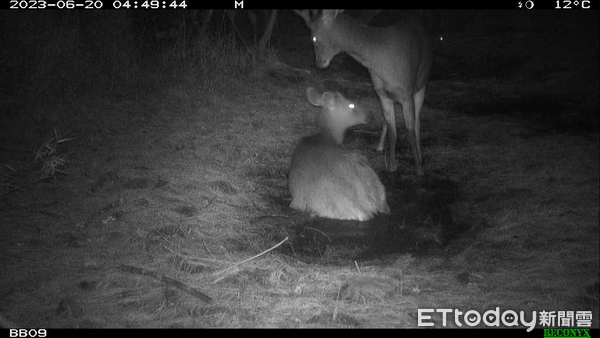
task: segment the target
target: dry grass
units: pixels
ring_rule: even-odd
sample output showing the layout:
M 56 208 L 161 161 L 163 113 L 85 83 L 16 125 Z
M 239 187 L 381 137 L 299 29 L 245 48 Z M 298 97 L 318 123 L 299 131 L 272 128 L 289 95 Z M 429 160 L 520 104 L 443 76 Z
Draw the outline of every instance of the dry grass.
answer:
M 538 134 L 504 117 L 468 117 L 427 109 L 424 124 L 429 173 L 446 175 L 461 186 L 461 198 L 453 207 L 455 220 L 481 229 L 478 235 L 457 241 L 448 248 L 449 257 L 418 258 L 402 256 L 362 262 L 341 261 L 339 266 L 308 265 L 276 253 L 266 254 L 223 275 L 216 273 L 267 248 L 290 233 L 270 223 L 254 222 L 265 215 L 288 217 L 285 174 L 294 142 L 308 130 L 310 108 L 298 93 L 267 85 L 260 91 L 248 91 L 242 100 L 234 97 L 213 106 L 196 106 L 185 101 L 192 96 L 176 95 L 184 89 L 170 90 L 146 104 L 157 109 L 138 122 L 112 125 L 111 132 L 77 136 L 79 149 L 97 148 L 92 157 L 82 150 L 71 160 L 77 164 L 71 176 L 60 180 L 45 201 L 31 205 L 27 196 L 44 196 L 45 186 L 32 187 L 7 203 L 14 211 L 5 214 L 3 248 L 18 260 L 3 258 L 7 273 L 3 279 L 8 318 L 25 326 L 80 327 L 416 327 L 416 309 L 442 307 L 483 310 L 494 308 L 521 310 L 581 310 L 597 304 L 597 293 L 585 293 L 597 280 L 598 247 L 597 226 L 598 178 L 597 137 Z M 177 281 L 214 299 L 210 304 L 171 283 L 117 268 L 124 264 L 142 268 Z M 24 226 L 34 221 L 43 237 Z M 127 114 L 119 119 L 139 119 L 134 113 Z M 18 245 L 36 248 L 23 252 Z M 73 189 L 83 184 L 83 195 Z M 24 299 L 37 299 L 35 307 Z

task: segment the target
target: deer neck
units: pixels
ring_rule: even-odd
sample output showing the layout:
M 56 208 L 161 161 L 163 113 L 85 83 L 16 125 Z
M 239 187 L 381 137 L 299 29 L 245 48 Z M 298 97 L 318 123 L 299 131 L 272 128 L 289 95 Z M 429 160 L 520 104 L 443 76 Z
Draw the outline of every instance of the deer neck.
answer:
M 342 145 L 344 140 L 346 130 L 335 126 L 329 125 L 321 125 L 320 131 L 319 133 L 323 138 L 324 139 L 331 143 L 333 143 L 337 145 Z
M 336 40 L 340 49 L 368 68 L 371 66 L 368 56 L 373 50 L 376 50 L 377 41 L 380 39 L 383 32 L 381 28 L 368 26 L 352 18 L 345 15 L 341 15 L 335 20 Z

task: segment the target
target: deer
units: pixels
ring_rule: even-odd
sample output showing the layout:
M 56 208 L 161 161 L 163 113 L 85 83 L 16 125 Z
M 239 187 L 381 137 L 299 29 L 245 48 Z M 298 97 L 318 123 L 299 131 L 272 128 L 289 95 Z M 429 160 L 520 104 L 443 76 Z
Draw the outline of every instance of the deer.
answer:
M 338 92 L 319 92 L 313 88 L 307 88 L 306 97 L 311 104 L 322 108 L 317 119 L 320 131 L 314 135 L 305 137 L 300 140 L 293 153 L 288 176 L 288 186 L 292 197 L 291 208 L 308 212 L 312 215 L 321 217 L 346 220 L 367 221 L 379 213 L 390 214 L 390 209 L 387 203 L 384 186 L 364 155 L 342 146 L 346 131 L 353 126 L 367 123 L 368 115 L 365 111 Z
M 397 131 L 394 103 L 398 102 L 401 106 L 408 139 L 414 160 L 417 176 L 423 176 L 420 125 L 420 115 L 432 66 L 432 40 L 416 13 L 402 13 L 400 21 L 388 27 L 373 27 L 342 13 L 344 10 L 294 10 L 303 19 L 311 31 L 317 67 L 322 69 L 328 67 L 332 59 L 341 52 L 345 52 L 368 69 L 373 87 L 380 100 L 384 122 L 377 150 L 383 152 L 386 135 L 389 131 L 389 146 L 386 167 L 389 172 L 394 172 L 398 169 L 395 155 Z

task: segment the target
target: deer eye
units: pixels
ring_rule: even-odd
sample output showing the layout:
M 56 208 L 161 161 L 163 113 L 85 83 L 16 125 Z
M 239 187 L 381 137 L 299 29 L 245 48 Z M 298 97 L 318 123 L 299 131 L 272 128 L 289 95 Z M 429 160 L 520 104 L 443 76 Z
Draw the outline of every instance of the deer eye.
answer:
M 354 109 L 355 105 L 354 104 L 350 104 L 347 106 L 351 109 Z
M 312 42 L 315 43 L 317 42 L 317 40 L 316 36 L 313 36 L 312 38 Z

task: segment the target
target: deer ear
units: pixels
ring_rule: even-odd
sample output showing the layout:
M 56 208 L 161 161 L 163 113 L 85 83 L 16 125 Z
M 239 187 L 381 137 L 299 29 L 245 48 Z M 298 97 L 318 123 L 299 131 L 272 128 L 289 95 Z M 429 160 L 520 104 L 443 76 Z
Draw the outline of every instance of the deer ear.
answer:
M 335 104 L 335 102 L 336 94 L 331 92 L 324 92 L 322 95 L 322 100 L 323 106 L 330 107 L 330 108 L 334 106 Z
M 310 19 L 309 10 L 294 10 L 296 9 L 292 10 L 304 20 L 306 24 L 308 24 L 310 23 Z
M 317 106 L 323 106 L 324 104 L 323 98 L 324 94 L 323 95 L 315 89 L 311 87 L 310 87 L 306 89 L 306 96 L 308 100 L 312 105 Z
M 321 19 L 325 27 L 327 27 L 331 25 L 333 21 L 342 10 L 323 10 L 322 14 L 321 15 Z

